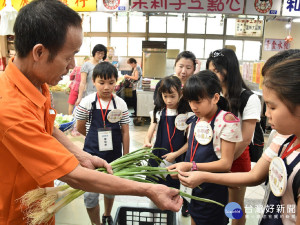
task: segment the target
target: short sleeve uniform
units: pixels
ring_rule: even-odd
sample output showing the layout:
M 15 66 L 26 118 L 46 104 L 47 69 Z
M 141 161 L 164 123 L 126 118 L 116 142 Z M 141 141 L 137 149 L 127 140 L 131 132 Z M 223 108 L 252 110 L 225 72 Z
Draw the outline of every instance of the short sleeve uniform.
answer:
M 73 154 L 72 154 L 52 136 L 56 111 L 51 108 L 50 93 L 47 84 L 42 85 L 42 93 L 24 76 L 11 60 L 6 68 L 5 72 L 0 77 L 0 106 L 1 110 L 0 119 L 0 177 L 1 181 L 0 190 L 0 224 L 21 225 L 26 224 L 18 199 L 30 190 L 40 187 L 53 186 L 53 181 L 69 173 L 77 167 L 79 163 Z
M 76 106 L 75 116 L 76 120 L 86 120 L 86 133 L 88 133 L 91 123 L 92 118 L 89 118 L 92 107 L 92 104 L 95 100 L 96 93 L 94 93 L 84 97 L 78 106 L 77 108 Z M 114 94 L 114 98 L 116 103 L 116 107 L 122 111 L 122 117 L 120 123 L 121 124 L 129 124 L 130 122 L 129 114 L 127 105 L 125 101 L 121 98 L 115 95 Z M 101 100 L 101 104 L 103 109 L 107 109 L 106 108 L 108 104 L 108 101 L 105 101 Z M 113 111 L 114 107 L 113 104 L 110 104 L 108 109 Z M 100 105 L 99 102 L 96 102 L 96 109 L 100 109 Z

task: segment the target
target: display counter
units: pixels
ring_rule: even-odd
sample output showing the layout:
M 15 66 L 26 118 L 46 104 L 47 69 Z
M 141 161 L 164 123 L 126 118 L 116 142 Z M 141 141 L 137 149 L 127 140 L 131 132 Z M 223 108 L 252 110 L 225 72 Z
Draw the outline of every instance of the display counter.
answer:
M 153 91 L 149 91 L 137 90 L 137 116 L 140 117 L 150 117 L 149 112 L 153 110 L 154 108 L 154 104 L 153 97 L 154 93 Z

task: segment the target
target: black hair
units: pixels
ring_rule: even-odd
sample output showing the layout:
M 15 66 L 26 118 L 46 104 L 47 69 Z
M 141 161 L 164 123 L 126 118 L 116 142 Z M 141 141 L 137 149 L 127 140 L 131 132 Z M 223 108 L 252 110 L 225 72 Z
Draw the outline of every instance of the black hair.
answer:
M 49 61 L 52 61 L 64 44 L 65 44 L 68 28 L 75 27 L 81 28 L 82 19 L 74 10 L 57 0 L 35 0 L 20 9 L 13 28 L 15 35 L 14 43 L 17 56 L 24 59 L 30 52 L 36 44 L 41 44 L 50 51 Z
M 201 99 L 212 99 L 216 93 L 220 94 L 222 90 L 221 86 L 220 81 L 215 73 L 209 70 L 203 70 L 189 77 L 183 88 L 183 98 L 187 101 L 198 101 Z M 223 110 L 227 110 L 227 102 L 224 98 L 220 98 L 220 99 L 217 105 Z
M 300 93 L 299 89 L 300 85 L 300 57 L 296 58 L 288 59 L 276 64 L 266 71 L 264 82 L 263 81 L 264 86 L 275 91 L 278 97 L 287 107 L 293 115 L 295 107 L 300 105 Z
M 137 63 L 136 59 L 132 58 L 129 58 L 127 61 L 128 64 L 134 63 L 137 64 Z
M 274 66 L 275 64 L 280 62 L 294 55 L 294 54 L 298 54 L 300 53 L 300 49 L 291 49 L 287 50 L 281 51 L 269 58 L 265 63 L 262 69 L 262 76 L 265 76 L 267 70 L 271 68 L 270 67 Z
M 175 61 L 175 65 L 173 66 L 177 66 L 176 65 L 179 60 L 183 58 L 192 60 L 194 67 L 194 71 L 196 68 L 196 57 L 192 52 L 188 51 L 184 51 L 180 53 L 177 56 Z
M 95 81 L 97 77 L 101 77 L 100 78 L 105 80 L 110 79 L 114 77 L 116 80 L 117 82 L 118 78 L 118 72 L 114 65 L 113 65 L 109 62 L 102 62 L 98 64 L 94 68 L 92 77 L 93 81 Z
M 169 94 L 173 93 L 173 90 L 171 89 L 175 89 L 179 96 L 180 97 L 181 95 L 181 82 L 179 78 L 175 76 L 171 75 L 166 77 L 162 80 L 159 89 L 158 87 L 158 92 L 157 96 L 155 100 L 155 106 L 153 112 L 153 122 L 155 123 L 157 122 L 156 118 L 156 114 L 159 110 L 160 111 L 166 107 L 166 105 L 163 99 L 162 94 L 165 93 L 169 93 Z M 185 113 L 189 111 L 189 107 L 187 102 L 181 98 L 180 99 L 178 105 L 177 110 L 178 114 L 183 113 Z
M 247 86 L 243 80 L 241 75 L 240 70 L 239 62 L 236 55 L 234 51 L 230 49 L 223 48 L 210 53 L 209 57 L 206 63 L 206 69 L 208 69 L 210 62 L 214 65 L 217 71 L 224 77 L 224 81 L 227 91 L 224 97 L 227 99 L 229 108 L 228 110 L 237 116 L 241 104 L 240 100 L 240 96 L 243 89 L 250 90 Z M 227 70 L 225 75 L 224 70 Z
M 100 51 L 98 52 L 104 52 L 103 60 L 105 60 L 107 57 L 107 49 L 104 45 L 100 44 L 96 44 L 98 45 L 95 45 L 92 51 L 92 56 L 94 57 L 96 53 L 96 52 Z

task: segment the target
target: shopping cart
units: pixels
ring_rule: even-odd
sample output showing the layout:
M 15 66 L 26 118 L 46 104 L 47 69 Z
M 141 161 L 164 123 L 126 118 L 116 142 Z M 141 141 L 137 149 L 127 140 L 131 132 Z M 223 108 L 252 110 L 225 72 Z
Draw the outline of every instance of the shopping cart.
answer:
M 176 213 L 171 211 L 163 211 L 159 209 L 150 208 L 130 207 L 119 207 L 117 210 L 113 225 L 176 225 Z

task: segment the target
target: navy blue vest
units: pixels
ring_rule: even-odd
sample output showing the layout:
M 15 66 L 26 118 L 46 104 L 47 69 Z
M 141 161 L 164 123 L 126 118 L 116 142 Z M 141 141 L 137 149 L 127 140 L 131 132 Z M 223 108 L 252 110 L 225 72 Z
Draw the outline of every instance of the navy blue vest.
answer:
M 85 151 L 95 156 L 96 156 L 100 157 L 104 159 L 109 163 L 118 158 L 122 156 L 122 135 L 121 128 L 119 122 L 115 123 L 111 123 L 107 120 L 107 116 L 106 115 L 105 121 L 105 123 L 106 127 L 110 127 L 112 131 L 113 149 L 112 151 L 99 151 L 98 136 L 98 128 L 104 128 L 103 120 L 102 118 L 101 109 L 96 109 L 97 96 L 97 94 L 94 102 L 92 102 L 92 106 L 90 114 L 89 119 L 91 122 L 90 128 L 88 133 L 86 136 L 84 147 L 84 151 Z M 112 98 L 112 100 L 115 110 L 116 108 L 116 104 L 114 98 Z M 103 113 L 105 116 L 106 108 L 105 110 L 104 108 Z M 107 115 L 108 114 L 110 110 L 108 110 Z
M 228 223 L 228 219 L 225 215 L 224 211 L 224 207 L 214 204 L 191 200 L 188 210 L 197 225 L 217 225 L 224 225 Z M 193 189 L 192 194 L 194 196 L 205 198 L 217 201 L 225 205 L 228 203 L 228 189 L 226 186 L 210 183 L 204 183 L 200 185 L 201 189 L 197 187 Z M 211 162 L 219 160 L 214 150 L 213 145 L 213 138 L 210 143 L 206 145 L 202 145 L 199 143 L 193 160 L 197 163 L 202 163 Z M 193 139 L 194 129 L 198 118 L 194 115 L 189 122 L 192 122 L 189 138 L 188 148 L 185 159 L 186 162 L 190 162 L 191 150 L 192 143 Z M 214 117 L 210 124 L 211 124 L 212 130 L 214 130 L 214 124 L 216 117 Z M 194 137 L 193 149 L 197 145 L 198 141 Z M 218 108 L 216 115 L 218 115 L 221 110 Z

